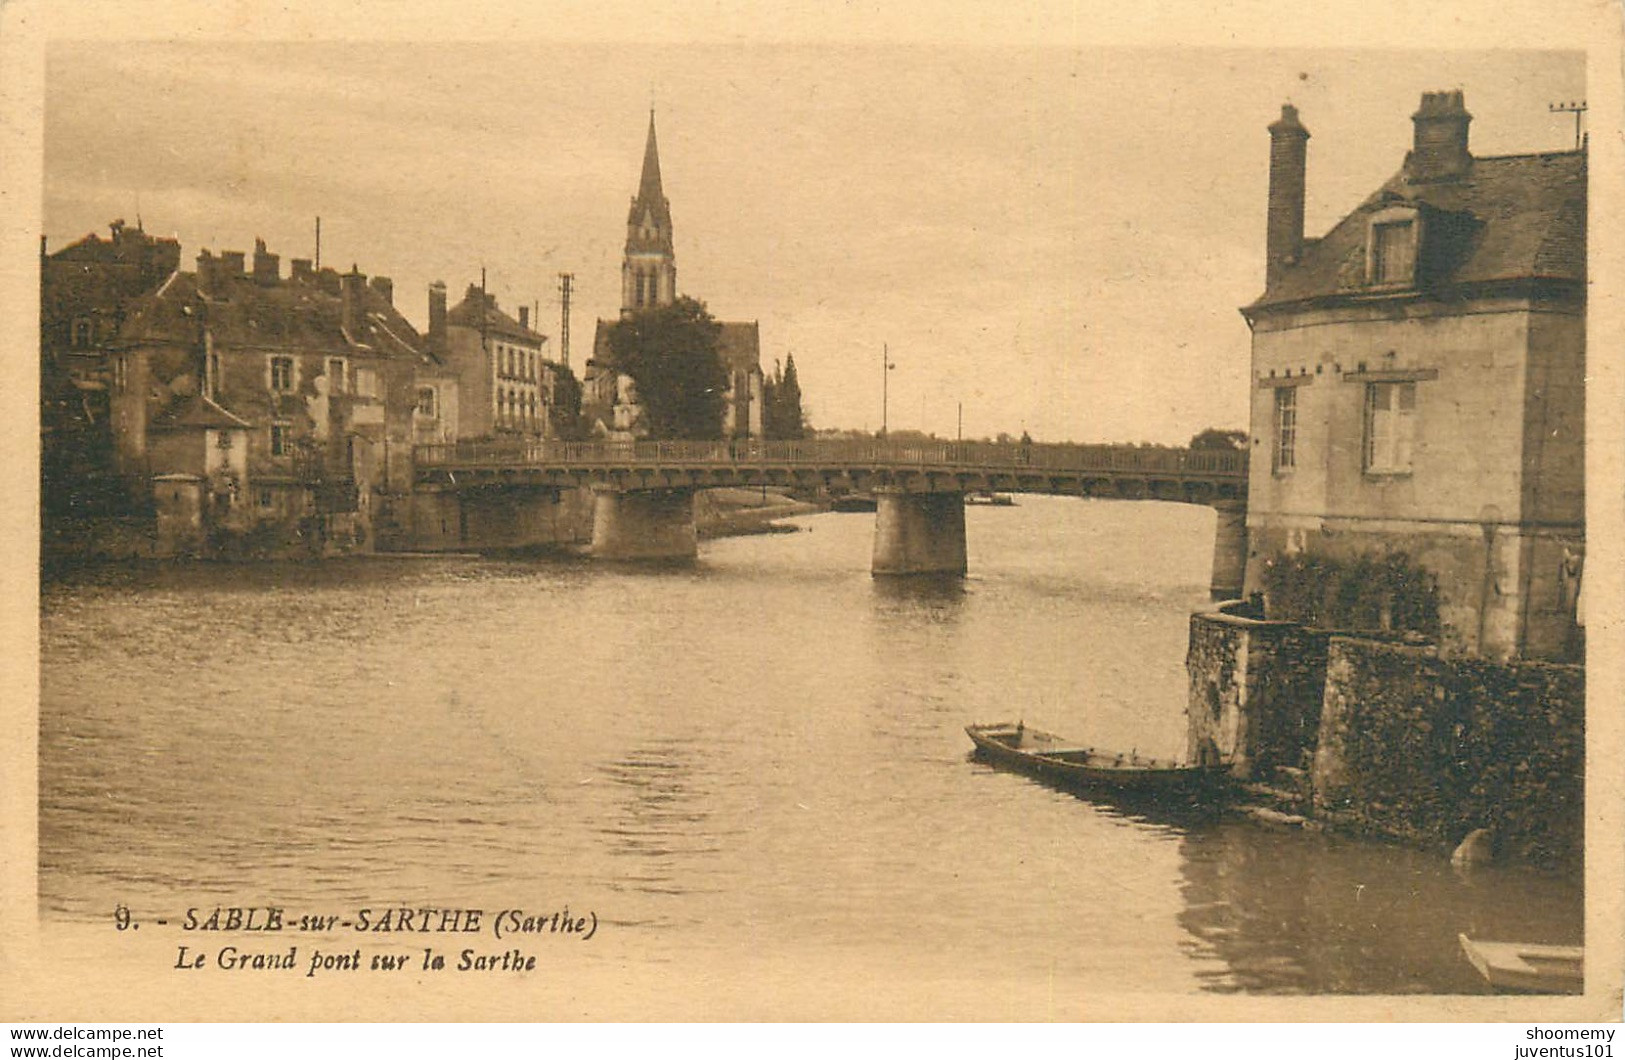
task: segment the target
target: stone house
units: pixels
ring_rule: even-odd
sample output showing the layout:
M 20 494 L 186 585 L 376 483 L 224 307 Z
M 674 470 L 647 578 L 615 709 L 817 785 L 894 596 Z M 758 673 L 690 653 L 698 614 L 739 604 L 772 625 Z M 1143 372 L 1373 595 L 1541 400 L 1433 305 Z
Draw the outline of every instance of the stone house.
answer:
M 195 508 L 207 552 L 248 547 L 257 552 L 319 554 L 370 549 L 392 506 L 410 492 L 418 372 L 435 370 L 420 336 L 394 306 L 390 279 L 313 268 L 309 259 L 295 259 L 287 278 L 261 240 L 247 269 L 242 252 L 200 253 L 193 273 L 174 272 L 157 290 L 133 303 L 110 353 L 113 427 L 117 463 L 126 479 L 151 489 L 158 512 L 161 551 L 184 550 L 177 539 L 163 540 L 166 531 L 192 524 L 173 515 Z
M 547 357 L 547 337 L 530 327 L 530 306 L 519 306 L 517 320 L 501 310 L 494 295 L 470 283 L 461 302 L 447 310 L 445 286 L 438 282 L 430 287 L 428 349 L 449 376 L 455 379 L 460 402 L 453 436 L 476 438 L 502 436 L 551 437 L 551 410 L 556 367 Z M 426 416 L 437 399 L 443 412 L 442 388 L 427 379 L 420 390 L 420 409 Z
M 1584 452 L 1587 154 L 1580 150 L 1476 158 L 1469 150 L 1469 115 L 1461 91 L 1426 93 L 1413 117 L 1414 145 L 1395 174 L 1318 239 L 1303 232 L 1308 131 L 1290 104 L 1270 128 L 1265 293 L 1241 310 L 1252 331 L 1248 592 L 1264 589 L 1271 567 L 1308 554 L 1343 561 L 1400 554 L 1435 580 L 1440 641 L 1447 650 L 1492 658 L 1573 658 L 1580 649 L 1580 582 L 1584 552 Z
M 118 219 L 110 225 L 110 237 L 104 240 L 93 233 L 50 254 L 42 237 L 40 267 L 40 401 L 42 511 L 47 519 L 114 514 L 130 507 L 113 471 L 107 346 L 117 338 L 129 303 L 156 288 L 178 269 L 180 250 L 177 240 L 150 236 L 138 225 L 131 229 Z

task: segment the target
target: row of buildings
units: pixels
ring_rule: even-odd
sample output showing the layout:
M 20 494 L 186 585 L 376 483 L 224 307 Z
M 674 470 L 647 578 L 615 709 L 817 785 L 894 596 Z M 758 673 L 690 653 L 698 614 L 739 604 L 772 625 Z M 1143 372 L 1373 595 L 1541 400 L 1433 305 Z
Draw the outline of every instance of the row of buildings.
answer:
M 470 284 L 455 306 L 440 281 L 428 288 L 427 332 L 416 329 L 398 308 L 391 279 L 294 258 L 285 271 L 278 255 L 258 240 L 252 253 L 202 251 L 186 271 L 178 240 L 155 237 L 119 221 L 105 239 L 93 234 L 52 253 L 41 240 L 41 354 L 43 407 L 45 449 L 92 449 L 86 438 L 105 438 L 104 475 L 118 484 L 125 510 L 150 510 L 162 552 L 287 549 L 329 552 L 371 548 L 381 539 L 408 534 L 413 446 L 485 438 L 547 439 L 583 428 L 612 439 L 638 437 L 642 427 L 634 389 L 596 349 L 581 386 L 560 387 L 569 371 L 522 306 L 511 316 L 482 284 Z M 622 315 L 671 303 L 677 295 L 670 206 L 663 194 L 652 113 L 642 175 L 628 222 Z M 731 437 L 760 432 L 761 379 L 757 324 L 724 326 L 724 352 L 732 385 L 725 428 Z M 66 520 L 91 503 L 82 488 L 99 469 L 83 460 L 46 460 L 46 474 L 73 481 L 45 482 L 47 519 Z M 564 389 L 582 394 L 580 408 L 558 405 Z M 597 347 L 605 347 L 609 321 L 600 321 Z

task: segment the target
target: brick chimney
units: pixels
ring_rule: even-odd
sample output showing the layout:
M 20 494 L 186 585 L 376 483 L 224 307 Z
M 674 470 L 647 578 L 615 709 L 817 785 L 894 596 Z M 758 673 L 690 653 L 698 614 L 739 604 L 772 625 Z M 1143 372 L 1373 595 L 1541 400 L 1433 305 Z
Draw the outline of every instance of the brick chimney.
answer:
M 369 282 L 371 289 L 381 296 L 389 304 L 393 305 L 393 285 L 391 277 L 379 276 L 373 276 Z
M 203 249 L 196 258 L 196 277 L 199 290 L 206 294 L 214 293 L 216 281 L 216 260 L 209 249 Z
M 343 326 L 352 341 L 358 343 L 364 341 L 363 326 L 365 319 L 366 276 L 360 273 L 357 266 L 353 264 L 351 272 L 341 276 L 341 317 Z
M 315 276 L 318 289 L 324 293 L 335 296 L 340 295 L 340 283 L 339 274 L 332 267 L 323 267 L 316 271 Z
M 447 288 L 443 282 L 437 280 L 429 286 L 429 312 L 428 339 L 432 350 L 442 352 L 446 349 L 447 327 Z
M 1269 126 L 1270 143 L 1267 228 L 1266 243 L 1266 286 L 1273 285 L 1286 267 L 1296 264 L 1302 254 L 1303 242 L 1307 142 L 1311 135 L 1300 122 L 1296 108 L 1290 104 L 1283 104 L 1280 119 Z
M 314 275 L 311 259 L 303 259 L 295 258 L 290 261 L 291 268 L 290 279 L 308 283 L 313 281 Z
M 253 262 L 253 273 L 256 284 L 263 286 L 275 286 L 279 280 L 279 256 L 268 252 L 264 240 L 256 238 Z
M 522 329 L 529 330 L 530 323 L 529 318 L 530 306 L 521 305 L 518 309 L 519 318 L 519 323 Z
M 222 281 L 243 277 L 245 273 L 245 254 L 240 251 L 229 251 L 221 251 L 219 262 L 219 276 Z
M 1414 129 L 1412 150 L 1406 160 L 1406 177 L 1412 183 L 1420 183 L 1461 179 L 1467 175 L 1471 165 L 1471 156 L 1468 148 L 1470 115 L 1465 108 L 1462 90 L 1423 93 L 1418 111 L 1412 117 Z

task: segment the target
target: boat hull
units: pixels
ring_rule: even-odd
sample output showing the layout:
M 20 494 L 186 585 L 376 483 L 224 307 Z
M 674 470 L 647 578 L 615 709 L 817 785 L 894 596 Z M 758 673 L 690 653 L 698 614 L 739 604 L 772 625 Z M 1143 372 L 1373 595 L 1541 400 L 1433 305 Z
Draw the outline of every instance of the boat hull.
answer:
M 1467 959 L 1496 991 L 1511 993 L 1578 994 L 1583 992 L 1583 947 L 1475 940 L 1463 934 L 1458 939 Z
M 970 725 L 965 729 L 980 755 L 990 762 L 1083 791 L 1105 793 L 1126 797 L 1220 796 L 1229 781 L 1227 765 L 1191 766 L 1070 746 L 1052 734 L 1018 725 Z

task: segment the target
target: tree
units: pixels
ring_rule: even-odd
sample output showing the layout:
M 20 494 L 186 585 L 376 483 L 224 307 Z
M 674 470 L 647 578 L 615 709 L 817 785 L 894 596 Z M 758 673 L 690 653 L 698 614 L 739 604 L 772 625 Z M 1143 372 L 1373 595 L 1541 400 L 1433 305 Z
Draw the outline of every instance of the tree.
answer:
M 774 431 L 768 437 L 789 440 L 801 439 L 804 434 L 804 422 L 801 393 L 793 353 L 787 355 L 782 377 L 776 379 L 773 391 L 773 415 Z
M 792 353 L 789 354 L 782 370 L 776 361 L 773 374 L 763 380 L 763 436 L 771 440 L 793 440 L 805 437 L 806 427 L 801 400 L 801 392 Z
M 610 330 L 609 341 L 613 369 L 633 378 L 645 415 L 650 439 L 720 440 L 728 378 L 718 352 L 721 328 L 700 302 L 686 296 L 669 305 L 642 310 L 618 321 Z
M 549 410 L 554 436 L 563 441 L 580 441 L 587 437 L 589 429 L 581 414 L 582 386 L 569 366 L 557 363 L 552 369 L 554 373 L 551 405 Z
M 1208 428 L 1195 435 L 1189 443 L 1189 448 L 1196 450 L 1222 450 L 1245 451 L 1247 447 L 1248 436 L 1245 431 L 1233 429 Z

